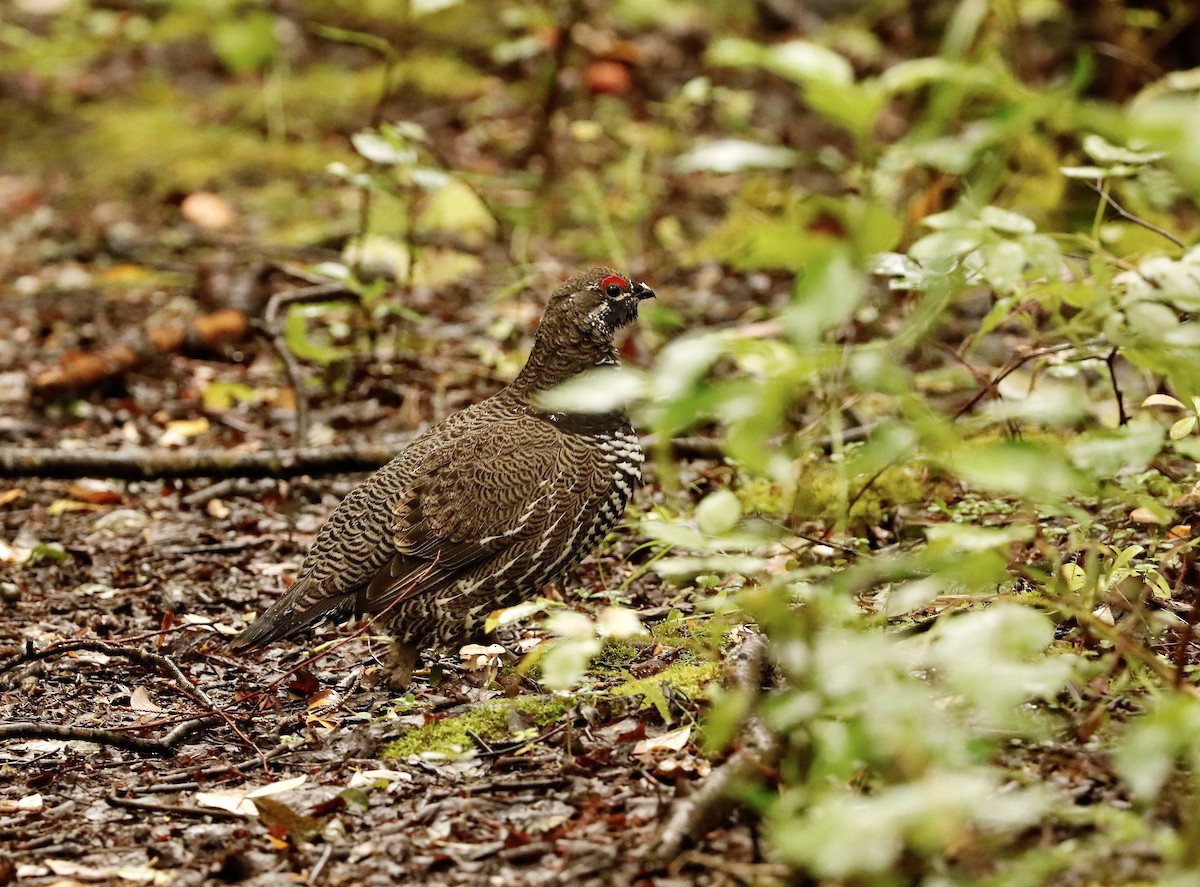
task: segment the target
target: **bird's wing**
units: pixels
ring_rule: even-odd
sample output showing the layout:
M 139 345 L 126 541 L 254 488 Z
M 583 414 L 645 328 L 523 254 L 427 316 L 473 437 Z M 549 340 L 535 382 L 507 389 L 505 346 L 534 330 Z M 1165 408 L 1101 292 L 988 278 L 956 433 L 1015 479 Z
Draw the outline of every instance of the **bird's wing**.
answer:
M 306 562 L 307 571 L 233 642 L 236 649 L 247 649 L 294 636 L 318 622 L 381 613 L 408 596 L 435 592 L 450 585 L 465 572 L 540 532 L 549 532 L 554 520 L 576 520 L 598 507 L 607 495 L 607 476 L 597 458 L 581 441 L 532 416 L 520 414 L 457 430 L 450 440 L 397 460 L 404 470 L 384 468 L 347 497 L 322 529 Z
M 472 433 L 431 455 L 409 487 L 393 502 L 395 555 L 359 595 L 357 605 L 361 612 L 382 612 L 398 599 L 440 589 L 477 564 L 498 556 L 516 544 L 545 533 L 566 532 L 563 520 L 573 522 L 607 495 L 607 473 L 582 443 L 534 416 L 520 415 Z

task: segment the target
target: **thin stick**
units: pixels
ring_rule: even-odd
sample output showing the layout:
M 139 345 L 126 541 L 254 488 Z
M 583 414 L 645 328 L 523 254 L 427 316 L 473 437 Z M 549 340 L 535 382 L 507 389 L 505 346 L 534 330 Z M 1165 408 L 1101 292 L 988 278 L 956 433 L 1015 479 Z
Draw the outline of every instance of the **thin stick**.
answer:
M 142 811 L 161 813 L 173 817 L 208 818 L 230 820 L 245 820 L 245 816 L 218 808 L 207 808 L 179 805 L 170 805 L 129 797 L 121 797 L 114 792 L 105 797 L 105 802 L 111 806 Z
M 138 447 L 109 452 L 29 448 L 0 448 L 0 478 L 26 477 L 59 478 L 101 477 L 136 481 L 203 477 L 286 478 L 305 475 L 373 470 L 388 462 L 412 437 L 402 436 L 385 445 L 369 444 L 240 452 L 224 450 L 170 450 Z
M 171 755 L 188 735 L 219 722 L 223 719 L 217 715 L 208 715 L 181 723 L 162 737 L 155 739 L 133 736 L 116 730 L 23 722 L 0 724 L 0 741 L 25 738 L 58 739 L 69 741 L 85 741 L 119 748 L 130 751 L 155 755 Z
M 1127 211 L 1099 184 L 1085 183 L 1089 188 L 1097 193 L 1105 203 L 1114 209 L 1120 216 L 1169 240 L 1179 248 L 1186 249 L 1188 245 L 1173 234 L 1141 217 Z
M 1111 385 L 1118 408 L 1119 421 L 1119 425 L 1123 427 L 1128 424 L 1128 416 L 1125 409 L 1123 395 L 1116 376 L 1115 365 L 1116 360 L 1119 355 L 1119 348 L 1114 347 L 1104 361 L 1109 369 Z

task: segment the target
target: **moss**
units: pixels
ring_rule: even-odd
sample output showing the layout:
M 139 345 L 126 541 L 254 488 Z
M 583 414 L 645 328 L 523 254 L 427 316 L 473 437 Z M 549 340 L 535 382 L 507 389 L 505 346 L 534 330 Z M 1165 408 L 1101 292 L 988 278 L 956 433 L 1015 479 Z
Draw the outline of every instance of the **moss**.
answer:
M 801 482 L 798 486 L 792 510 L 795 517 L 827 519 L 831 515 L 843 513 L 847 503 L 847 496 L 856 493 L 870 476 L 851 471 L 848 481 L 838 465 L 827 460 L 813 460 L 801 469 Z M 857 522 L 877 522 L 887 510 L 897 505 L 925 502 L 937 496 L 921 465 L 896 465 L 887 468 L 874 478 L 870 486 L 854 503 L 849 515 Z
M 642 696 L 646 698 L 646 705 L 650 704 L 656 696 L 661 695 L 660 687 L 664 682 L 675 691 L 689 698 L 696 698 L 702 695 L 708 683 L 718 676 L 720 664 L 712 661 L 700 662 L 679 661 L 674 663 L 662 672 L 643 678 L 632 680 L 610 690 L 613 696 Z
M 569 696 L 533 696 L 489 701 L 475 706 L 462 714 L 438 720 L 410 730 L 384 748 L 381 755 L 383 759 L 403 759 L 412 755 L 430 752 L 458 754 L 472 747 L 471 732 L 486 741 L 501 740 L 509 737 L 509 714 L 513 709 L 529 717 L 536 727 L 544 727 L 558 720 L 576 704 L 574 698 Z
M 619 672 L 624 672 L 638 655 L 638 649 L 634 644 L 624 641 L 606 640 L 599 653 L 592 658 L 589 667 L 589 671 L 604 673 Z
M 472 707 L 468 711 L 411 729 L 385 747 L 380 755 L 384 759 L 405 759 L 411 756 L 431 752 L 451 755 L 460 754 L 473 746 L 472 733 L 488 742 L 503 741 L 512 737 L 509 724 L 511 711 L 516 710 L 529 718 L 536 727 L 543 728 L 559 721 L 578 702 L 574 696 L 531 696 L 488 701 Z M 689 698 L 697 698 L 703 695 L 705 688 L 719 673 L 719 663 L 679 661 L 658 674 L 620 684 L 609 691 L 614 696 L 643 697 L 643 708 L 653 705 L 665 710 L 666 705 L 661 688 L 664 682 L 674 691 Z M 611 644 L 616 654 L 636 652 L 629 645 Z
M 85 167 L 91 188 L 107 191 L 115 186 L 134 189 L 140 186 L 156 193 L 185 192 L 233 181 L 249 184 L 265 183 L 275 176 L 321 173 L 334 155 L 310 144 L 269 139 L 254 131 L 216 124 L 199 125 L 178 107 L 181 96 L 172 97 L 164 86 L 161 90 L 149 89 L 139 105 L 115 104 L 94 107 L 84 112 L 92 127 L 77 141 L 77 156 L 93 161 Z M 146 151 L 147 144 L 155 145 L 154 151 Z M 104 163 L 95 162 L 98 157 L 104 157 Z

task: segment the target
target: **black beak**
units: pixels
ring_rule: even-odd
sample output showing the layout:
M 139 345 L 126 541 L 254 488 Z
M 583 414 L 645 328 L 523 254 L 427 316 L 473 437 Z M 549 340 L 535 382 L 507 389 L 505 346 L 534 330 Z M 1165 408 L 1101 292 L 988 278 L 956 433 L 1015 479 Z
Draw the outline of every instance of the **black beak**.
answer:
M 635 282 L 631 282 L 630 292 L 640 301 L 650 298 L 655 298 L 655 294 L 653 290 L 648 287 L 645 283 Z

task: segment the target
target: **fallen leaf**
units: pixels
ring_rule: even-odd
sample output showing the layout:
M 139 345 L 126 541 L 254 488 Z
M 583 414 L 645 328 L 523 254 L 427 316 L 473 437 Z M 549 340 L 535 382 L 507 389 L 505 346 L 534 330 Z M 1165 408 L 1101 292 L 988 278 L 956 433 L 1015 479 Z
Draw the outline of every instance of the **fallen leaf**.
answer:
M 602 637 L 611 637 L 619 640 L 649 633 L 642 624 L 638 615 L 634 610 L 628 608 L 615 606 L 607 606 L 599 613 L 596 620 L 597 633 Z
M 236 219 L 236 214 L 230 204 L 220 196 L 209 192 L 195 192 L 184 198 L 180 205 L 180 210 L 183 217 L 197 226 L 212 230 L 220 230 L 230 227 Z
M 341 695 L 334 688 L 326 688 L 316 693 L 310 697 L 307 706 L 307 710 L 311 711 L 315 709 L 332 707 L 341 703 L 342 699 Z
M 131 693 L 130 704 L 130 708 L 135 711 L 153 713 L 162 713 L 164 710 L 151 701 L 144 687 L 139 686 Z
M 686 747 L 690 739 L 691 725 L 686 726 L 654 737 L 648 737 L 637 742 L 634 747 L 633 754 L 639 756 L 652 756 L 654 752 L 667 751 L 679 751 Z
M 118 504 L 122 502 L 122 496 L 118 491 L 103 481 L 83 480 L 68 486 L 68 493 L 72 499 L 93 504 L 101 505 Z
M 316 835 L 321 829 L 321 822 L 314 817 L 299 813 L 283 802 L 264 797 L 256 801 L 259 819 L 267 828 L 270 835 L 280 839 L 288 839 L 294 846 Z
M 357 789 L 365 787 L 380 787 L 379 783 L 383 782 L 389 785 L 400 782 L 412 782 L 413 776 L 409 773 L 402 771 L 387 769 L 375 769 L 371 770 L 361 771 L 353 773 L 346 788 Z
M 101 511 L 103 506 L 71 499 L 57 499 L 47 507 L 47 513 L 52 516 L 57 516 L 65 513 L 85 511 Z
M 196 437 L 207 432 L 210 428 L 209 420 L 204 416 L 196 419 L 171 421 L 167 423 L 164 431 L 160 436 L 157 442 L 160 446 L 181 446 Z
M 590 92 L 597 94 L 626 95 L 633 87 L 633 77 L 629 68 L 620 62 L 608 60 L 600 60 L 590 64 L 585 71 L 585 79 Z
M 258 816 L 258 810 L 254 799 L 261 798 L 291 790 L 303 784 L 307 779 L 304 774 L 296 777 L 250 789 L 244 787 L 240 788 L 196 793 L 195 801 L 198 806 L 219 809 L 249 817 Z
M 24 495 L 24 490 L 19 488 L 11 488 L 0 493 L 0 506 L 6 505 L 20 498 Z
M 1142 407 L 1155 406 L 1161 406 L 1180 409 L 1186 409 L 1185 405 L 1177 399 L 1168 395 L 1160 394 L 1154 394 L 1147 397 L 1141 404 Z

